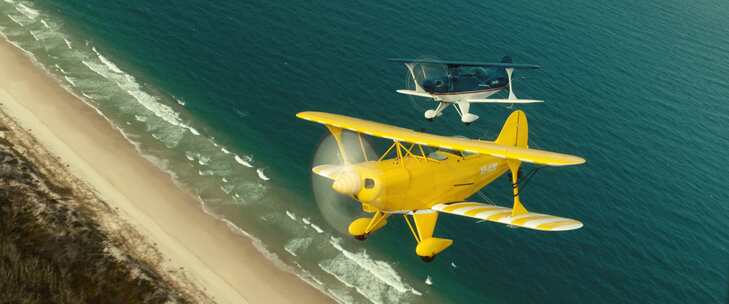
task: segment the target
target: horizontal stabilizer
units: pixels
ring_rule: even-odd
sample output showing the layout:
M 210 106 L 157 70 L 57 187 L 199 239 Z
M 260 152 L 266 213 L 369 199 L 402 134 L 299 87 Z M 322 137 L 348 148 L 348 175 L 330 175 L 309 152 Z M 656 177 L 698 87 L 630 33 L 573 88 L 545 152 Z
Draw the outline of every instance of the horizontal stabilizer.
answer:
M 543 100 L 525 99 L 469 99 L 468 102 L 473 103 L 490 103 L 511 104 L 524 104 L 537 103 L 541 103 L 545 102 Z
M 529 212 L 512 216 L 512 208 L 473 202 L 461 202 L 457 203 L 452 203 L 436 204 L 430 208 L 440 212 L 459 215 L 487 221 L 495 222 L 517 227 L 521 227 L 526 228 L 543 231 L 561 231 L 574 230 L 583 227 L 582 223 L 576 220 L 538 213 Z
M 397 90 L 396 92 L 407 95 L 416 96 L 421 97 L 432 98 L 434 97 L 430 94 L 425 92 L 421 92 L 413 90 Z

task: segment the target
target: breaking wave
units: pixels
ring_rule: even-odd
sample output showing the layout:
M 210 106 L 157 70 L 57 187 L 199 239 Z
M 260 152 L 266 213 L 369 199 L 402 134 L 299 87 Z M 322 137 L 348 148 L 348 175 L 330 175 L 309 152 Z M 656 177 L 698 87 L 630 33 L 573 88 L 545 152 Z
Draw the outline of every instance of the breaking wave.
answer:
M 352 252 L 347 250 L 342 247 L 340 238 L 331 238 L 329 243 L 341 253 L 333 258 L 319 263 L 320 268 L 333 276 L 346 285 L 355 289 L 359 293 L 375 303 L 400 303 L 406 300 L 408 296 L 413 295 L 419 296 L 423 294 L 404 282 L 391 265 L 383 261 L 378 261 L 371 258 L 364 250 L 358 253 Z

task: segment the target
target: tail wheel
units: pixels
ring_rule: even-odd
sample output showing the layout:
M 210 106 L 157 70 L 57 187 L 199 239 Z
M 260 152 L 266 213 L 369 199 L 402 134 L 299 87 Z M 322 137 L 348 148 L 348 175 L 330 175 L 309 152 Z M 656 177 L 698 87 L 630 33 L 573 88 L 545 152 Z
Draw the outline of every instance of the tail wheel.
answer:
M 432 255 L 434 256 L 420 256 L 420 257 L 424 262 L 429 263 L 433 261 L 435 259 L 436 255 Z

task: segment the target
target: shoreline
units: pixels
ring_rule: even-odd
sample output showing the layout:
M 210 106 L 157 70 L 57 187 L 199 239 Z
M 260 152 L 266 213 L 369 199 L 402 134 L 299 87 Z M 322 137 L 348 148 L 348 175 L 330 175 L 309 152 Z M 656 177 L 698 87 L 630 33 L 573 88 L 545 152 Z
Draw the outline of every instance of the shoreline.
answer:
M 49 154 L 63 162 L 67 171 L 87 185 L 99 198 L 115 211 L 113 215 L 106 215 L 104 220 L 127 223 L 143 236 L 147 245 L 159 252 L 162 262 L 156 265 L 157 271 L 168 275 L 181 286 L 194 289 L 218 303 L 243 303 L 254 302 L 278 303 L 303 302 L 307 303 L 334 302 L 328 296 L 291 272 L 282 269 L 256 249 L 252 238 L 245 239 L 233 232 L 225 222 L 204 213 L 199 201 L 188 192 L 178 187 L 171 177 L 142 156 L 128 139 L 92 107 L 67 91 L 50 75 L 38 66 L 21 50 L 3 40 L 0 44 L 0 61 L 7 72 L 0 75 L 0 109 L 31 136 Z

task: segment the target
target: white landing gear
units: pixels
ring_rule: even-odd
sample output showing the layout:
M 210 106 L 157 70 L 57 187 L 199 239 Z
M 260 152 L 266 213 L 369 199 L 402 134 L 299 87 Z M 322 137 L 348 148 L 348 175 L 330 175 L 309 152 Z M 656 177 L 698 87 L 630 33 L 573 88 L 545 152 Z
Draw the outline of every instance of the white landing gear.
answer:
M 450 105 L 449 103 L 441 102 L 439 102 L 438 106 L 434 109 L 430 109 L 425 112 L 424 115 L 427 120 L 431 121 L 440 116 L 444 113 L 441 113 Z
M 457 103 L 457 111 L 460 115 L 461 116 L 461 120 L 464 124 L 468 125 L 475 121 L 479 118 L 479 116 L 469 113 L 470 103 L 467 101 L 462 101 Z

